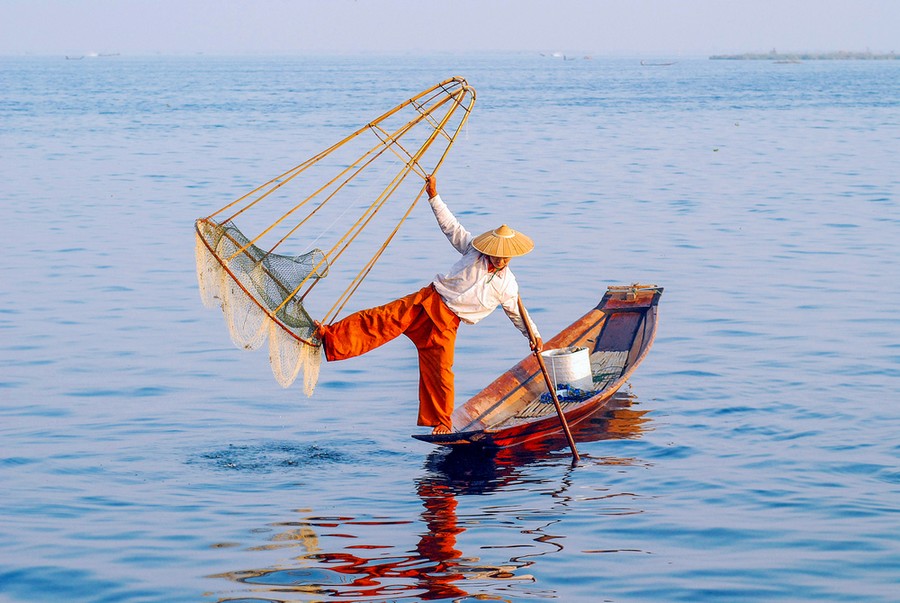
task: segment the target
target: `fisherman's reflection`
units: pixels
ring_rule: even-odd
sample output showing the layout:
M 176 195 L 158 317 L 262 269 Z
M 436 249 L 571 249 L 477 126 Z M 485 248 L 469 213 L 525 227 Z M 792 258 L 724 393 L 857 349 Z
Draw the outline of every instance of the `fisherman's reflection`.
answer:
M 457 535 L 465 531 L 457 523 L 457 495 L 481 494 L 499 489 L 512 482 L 518 481 L 524 468 L 531 463 L 550 458 L 553 454 L 567 450 L 568 443 L 563 434 L 559 433 L 518 447 L 491 451 L 470 447 L 460 447 L 449 451 L 438 449 L 427 458 L 424 476 L 416 482 L 417 492 L 425 508 L 422 517 L 427 529 L 422 535 L 417 550 L 421 557 L 435 563 L 431 572 L 423 573 L 420 577 L 429 599 L 459 597 L 468 594 L 460 588 L 459 580 L 472 577 L 511 579 L 524 564 L 520 563 L 506 566 L 477 565 L 471 560 L 463 560 L 461 551 L 457 549 Z M 577 442 L 630 438 L 641 434 L 645 412 L 632 409 L 633 395 L 620 393 L 605 407 L 575 426 L 572 431 Z
M 458 524 L 458 496 L 491 492 L 517 481 L 527 466 L 534 462 L 568 454 L 566 440 L 561 433 L 524 446 L 493 451 L 466 447 L 451 450 L 437 449 L 428 456 L 422 477 L 416 481 L 416 489 L 424 507 L 421 516 L 424 526 L 414 553 L 386 558 L 377 556 L 365 557 L 361 550 L 383 551 L 384 545 L 351 545 L 338 552 L 320 551 L 322 535 L 316 546 L 308 547 L 310 531 L 338 528 L 352 532 L 352 527 L 385 522 L 360 521 L 347 517 L 308 517 L 303 521 L 279 525 L 293 527 L 272 539 L 277 543 L 285 541 L 284 534 L 304 533 L 306 553 L 296 559 L 305 567 L 234 572 L 221 576 L 252 585 L 257 595 L 266 584 L 281 595 L 290 591 L 338 597 L 342 602 L 414 596 L 422 600 L 458 599 L 472 595 L 484 600 L 500 598 L 483 593 L 470 593 L 464 588 L 486 590 L 484 583 L 476 585 L 474 581 L 532 579 L 517 572 L 532 563 L 517 558 L 502 566 L 479 564 L 477 558 L 464 557 L 456 539 L 465 529 Z M 574 427 L 572 431 L 577 442 L 635 437 L 642 432 L 645 411 L 631 409 L 632 395 L 619 393 L 607 406 Z
M 463 575 L 459 570 L 459 560 L 463 554 L 456 547 L 456 536 L 464 530 L 458 526 L 456 511 L 458 503 L 452 489 L 445 485 L 422 479 L 417 486 L 418 493 L 423 502 L 425 509 L 422 515 L 426 528 L 421 537 L 416 549 L 419 558 L 431 560 L 435 565 L 417 576 L 419 585 L 425 592 L 421 597 L 428 600 L 460 597 L 468 594 L 454 584 L 463 579 Z

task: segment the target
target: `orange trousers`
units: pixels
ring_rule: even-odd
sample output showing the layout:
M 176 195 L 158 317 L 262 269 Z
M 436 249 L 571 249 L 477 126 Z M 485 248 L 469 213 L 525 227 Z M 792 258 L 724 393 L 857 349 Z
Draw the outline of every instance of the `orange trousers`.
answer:
M 321 335 L 327 361 L 342 360 L 362 355 L 404 334 L 414 343 L 418 351 L 419 369 L 419 396 L 418 425 L 451 427 L 451 415 L 454 403 L 454 377 L 452 369 L 456 336 L 460 320 L 446 305 L 430 284 L 417 292 L 381 306 L 357 312 L 333 324 L 322 326 Z

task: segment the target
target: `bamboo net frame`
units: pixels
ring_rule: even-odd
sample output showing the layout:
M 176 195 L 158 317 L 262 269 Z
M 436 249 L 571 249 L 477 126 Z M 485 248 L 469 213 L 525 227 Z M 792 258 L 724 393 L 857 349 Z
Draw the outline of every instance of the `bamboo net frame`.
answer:
M 319 322 L 332 323 L 344 309 L 378 262 L 424 193 L 424 178 L 438 171 L 467 122 L 475 101 L 475 92 L 462 77 L 452 77 L 429 88 L 390 109 L 331 146 L 195 222 L 198 279 L 204 304 L 223 308 L 233 341 L 241 348 L 256 349 L 268 339 L 271 365 L 278 381 L 287 388 L 303 370 L 306 393 L 311 396 L 317 378 L 321 344 L 315 337 L 313 320 L 306 306 L 309 301 L 325 302 Z M 324 246 L 295 254 L 285 249 L 299 243 Z M 308 296 L 330 274 L 328 291 Z M 348 258 L 353 267 L 342 268 Z

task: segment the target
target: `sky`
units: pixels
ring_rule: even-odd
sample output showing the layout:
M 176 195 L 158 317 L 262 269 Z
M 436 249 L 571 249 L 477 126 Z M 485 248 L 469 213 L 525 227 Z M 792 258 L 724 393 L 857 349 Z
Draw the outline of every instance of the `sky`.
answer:
M 876 52 L 900 51 L 900 0 L 178 0 L 0 0 L 0 55 L 113 53 L 130 54 L 230 54 L 391 53 L 521 51 L 580 53 L 595 55 L 698 55 L 735 52 L 869 50 Z

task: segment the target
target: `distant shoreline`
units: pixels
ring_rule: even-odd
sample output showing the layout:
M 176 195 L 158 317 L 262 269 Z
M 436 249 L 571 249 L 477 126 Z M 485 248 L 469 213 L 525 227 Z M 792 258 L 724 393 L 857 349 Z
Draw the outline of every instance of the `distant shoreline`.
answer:
M 812 53 L 808 52 L 796 53 L 779 53 L 774 50 L 767 53 L 754 53 L 732 54 L 715 55 L 709 56 L 710 60 L 766 60 L 792 62 L 816 60 L 896 60 L 900 57 L 893 52 L 889 53 L 883 53 L 839 51 L 823 53 Z

